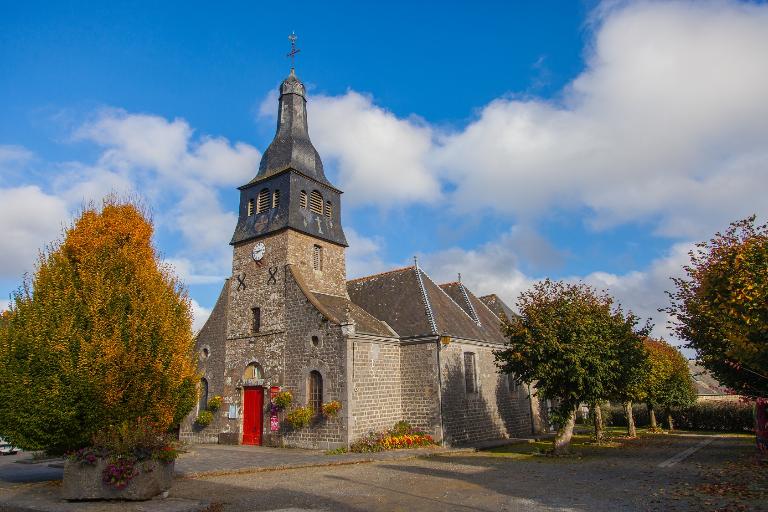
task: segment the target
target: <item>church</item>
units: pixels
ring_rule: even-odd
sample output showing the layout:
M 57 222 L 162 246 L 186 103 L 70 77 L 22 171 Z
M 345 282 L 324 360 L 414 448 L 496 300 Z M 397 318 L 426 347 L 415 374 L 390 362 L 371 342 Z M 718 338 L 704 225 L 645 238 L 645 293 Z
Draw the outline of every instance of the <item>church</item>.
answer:
M 257 175 L 240 189 L 238 220 L 230 243 L 233 249 L 232 274 L 224 283 L 212 313 L 196 339 L 201 375 L 198 405 L 180 426 L 180 439 L 194 443 L 246 444 L 330 449 L 348 446 L 366 433 L 384 431 L 403 419 L 447 446 L 531 435 L 541 429 L 539 406 L 529 386 L 519 385 L 495 367 L 493 351 L 502 348 L 501 317 L 515 315 L 495 294 L 479 298 L 460 282 L 437 284 L 418 264 L 348 281 L 345 268 L 346 239 L 342 225 L 341 191 L 326 178 L 321 158 L 309 138 L 305 87 L 292 70 L 280 86 L 276 135 L 262 157 Z M 310 407 L 314 418 L 308 427 L 296 429 L 286 425 L 284 412 L 271 405 L 276 393 L 289 390 L 293 397 L 292 407 Z M 202 426 L 195 420 L 214 395 L 224 399 L 208 425 Z M 342 407 L 335 417 L 326 418 L 321 412 L 323 404 L 338 400 Z

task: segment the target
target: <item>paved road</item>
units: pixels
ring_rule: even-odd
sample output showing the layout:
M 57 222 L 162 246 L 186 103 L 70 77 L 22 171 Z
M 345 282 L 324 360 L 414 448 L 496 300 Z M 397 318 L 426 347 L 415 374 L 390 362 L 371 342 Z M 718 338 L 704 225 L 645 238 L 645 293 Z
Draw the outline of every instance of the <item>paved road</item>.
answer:
M 40 482 L 52 480 L 58 480 L 62 478 L 63 470 L 48 467 L 48 463 L 36 464 L 18 464 L 16 461 L 29 458 L 29 454 L 21 452 L 13 455 L 6 455 L 0 456 L 0 488 L 6 488 L 19 483 L 25 483 Z
M 171 492 L 175 496 L 192 499 L 206 499 L 221 503 L 225 511 L 298 510 L 366 511 L 418 510 L 444 512 L 449 510 L 466 511 L 692 511 L 701 512 L 701 507 L 676 494 L 676 489 L 697 484 L 701 470 L 718 467 L 753 450 L 744 439 L 716 438 L 704 445 L 701 437 L 673 436 L 656 436 L 635 447 L 610 451 L 608 455 L 580 460 L 554 460 L 545 458 L 523 461 L 478 454 L 439 456 L 426 459 L 387 461 L 358 465 L 276 471 L 272 472 L 179 480 Z M 686 450 L 690 452 L 685 458 L 675 456 Z M 675 457 L 675 464 L 667 462 Z

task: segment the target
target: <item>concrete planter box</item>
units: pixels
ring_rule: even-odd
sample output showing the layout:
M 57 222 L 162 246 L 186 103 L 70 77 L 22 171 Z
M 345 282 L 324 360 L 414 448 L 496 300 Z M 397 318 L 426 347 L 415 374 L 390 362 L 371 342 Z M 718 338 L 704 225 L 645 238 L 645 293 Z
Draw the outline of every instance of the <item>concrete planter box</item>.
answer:
M 117 489 L 111 485 L 102 482 L 103 473 L 109 464 L 109 460 L 99 459 L 95 465 L 90 465 L 69 461 L 65 461 L 62 489 L 63 498 L 70 501 L 91 500 L 128 500 L 135 501 L 148 500 L 170 489 L 173 480 L 174 468 L 174 463 L 166 464 L 151 460 L 136 463 L 138 474 L 132 478 L 126 487 L 122 489 Z

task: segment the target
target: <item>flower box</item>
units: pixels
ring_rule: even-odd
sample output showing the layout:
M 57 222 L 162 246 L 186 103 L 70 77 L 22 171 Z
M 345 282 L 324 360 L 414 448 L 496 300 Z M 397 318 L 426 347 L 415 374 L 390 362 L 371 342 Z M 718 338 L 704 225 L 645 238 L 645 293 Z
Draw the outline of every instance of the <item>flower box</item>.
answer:
M 135 474 L 124 487 L 120 488 L 104 482 L 104 473 L 110 463 L 110 459 L 98 458 L 94 464 L 84 464 L 80 462 L 67 460 L 65 463 L 62 488 L 63 498 L 70 501 L 91 500 L 126 500 L 135 501 L 148 500 L 170 489 L 173 480 L 174 468 L 174 462 L 166 463 L 153 460 L 148 460 L 135 463 Z

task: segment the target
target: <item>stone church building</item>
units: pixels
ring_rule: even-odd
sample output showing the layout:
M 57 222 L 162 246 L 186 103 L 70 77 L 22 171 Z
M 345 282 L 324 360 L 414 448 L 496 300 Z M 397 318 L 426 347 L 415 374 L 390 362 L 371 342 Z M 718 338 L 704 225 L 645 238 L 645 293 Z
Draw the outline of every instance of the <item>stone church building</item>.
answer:
M 226 280 L 211 315 L 196 339 L 202 375 L 199 404 L 180 427 L 180 438 L 192 442 L 282 445 L 325 449 L 346 446 L 368 432 L 386 430 L 402 419 L 449 445 L 529 435 L 539 428 L 538 405 L 529 390 L 496 370 L 493 351 L 504 346 L 499 318 L 515 314 L 496 296 L 477 297 L 460 282 L 437 284 L 417 265 L 348 281 L 345 269 L 346 240 L 341 221 L 341 192 L 325 176 L 322 162 L 308 135 L 305 88 L 292 71 L 280 86 L 278 122 L 275 137 L 263 155 L 257 176 L 240 188 L 239 218 L 231 242 L 233 249 L 232 275 Z M 282 422 L 285 413 L 270 407 L 270 399 L 279 389 L 292 392 L 294 406 L 310 406 L 316 417 L 309 427 L 293 430 Z M 195 423 L 198 414 L 216 394 L 224 399 L 210 424 L 203 428 Z M 336 400 L 343 405 L 335 419 L 322 417 L 321 405 Z

